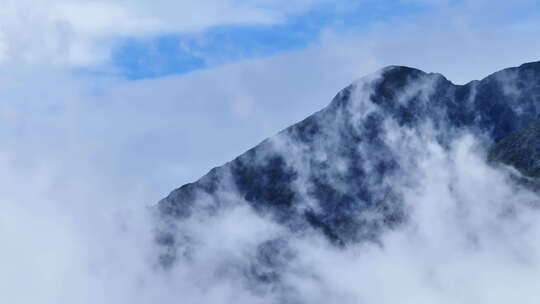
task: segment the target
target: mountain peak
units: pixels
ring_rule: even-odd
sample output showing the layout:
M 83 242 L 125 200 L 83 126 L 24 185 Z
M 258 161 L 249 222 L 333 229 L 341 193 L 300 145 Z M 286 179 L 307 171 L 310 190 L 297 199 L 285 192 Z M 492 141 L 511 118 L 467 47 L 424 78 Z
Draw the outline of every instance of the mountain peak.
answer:
M 288 231 L 286 238 L 311 232 L 322 235 L 332 244 L 341 247 L 360 242 L 377 242 L 384 233 L 406 222 L 408 215 L 396 183 L 414 183 L 406 174 L 416 160 L 403 157 L 405 149 L 420 149 L 406 155 L 421 155 L 426 138 L 432 139 L 442 147 L 447 147 L 451 141 L 465 131 L 474 135 L 488 143 L 498 142 L 502 138 L 539 120 L 540 110 L 537 104 L 540 100 L 539 62 L 523 64 L 516 70 L 507 69 L 492 75 L 483 80 L 460 86 L 453 84 L 441 75 L 403 66 L 389 66 L 354 83 L 339 92 L 329 106 L 256 146 L 225 165 L 215 168 L 198 181 L 181 187 L 159 202 L 157 211 L 161 225 L 158 240 L 163 246 L 162 262 L 165 266 L 172 263 L 191 246 L 177 235 L 186 219 L 194 216 L 217 217 L 220 210 L 233 206 L 246 206 Z M 408 144 L 412 137 L 417 143 L 413 146 Z

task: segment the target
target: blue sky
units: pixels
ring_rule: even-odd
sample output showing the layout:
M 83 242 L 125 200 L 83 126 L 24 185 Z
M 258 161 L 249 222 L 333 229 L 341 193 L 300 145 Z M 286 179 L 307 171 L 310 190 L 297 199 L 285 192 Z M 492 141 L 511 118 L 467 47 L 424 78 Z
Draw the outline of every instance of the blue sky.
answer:
M 276 21 L 252 20 L 244 22 L 233 19 L 205 24 L 193 30 L 182 27 L 172 27 L 140 35 L 132 32 L 114 35 L 114 39 L 108 39 L 106 60 L 101 60 L 101 64 L 82 65 L 82 70 L 97 73 L 113 73 L 123 78 L 132 80 L 182 74 L 248 59 L 262 58 L 302 50 L 319 43 L 322 35 L 328 31 L 347 34 L 354 33 L 360 35 L 371 32 L 379 27 L 388 23 L 413 25 L 416 19 L 422 19 L 428 16 L 463 18 L 464 24 L 473 25 L 478 28 L 494 28 L 502 26 L 535 27 L 533 20 L 538 19 L 538 1 L 522 0 L 507 4 L 501 2 L 454 0 L 433 1 L 427 0 L 399 0 L 377 1 L 372 0 L 335 2 L 323 0 L 307 1 L 297 0 L 301 9 L 285 12 Z M 431 20 L 431 27 L 448 26 L 447 20 Z M 280 9 L 265 7 L 263 9 L 280 11 Z M 525 19 L 534 24 L 522 23 Z M 278 2 L 284 6 L 288 1 Z
M 150 37 L 138 38 L 125 38 L 112 49 L 112 64 L 120 75 L 129 79 L 151 78 L 173 74 L 181 74 L 241 60 L 265 57 L 303 49 L 317 42 L 322 32 L 330 28 L 336 30 L 343 29 L 360 28 L 364 30 L 393 18 L 410 16 L 427 11 L 429 6 L 421 3 L 398 1 L 361 1 L 342 7 L 336 7 L 335 3 L 327 2 L 316 6 L 302 13 L 289 16 L 285 22 L 278 24 L 262 24 L 214 26 L 194 34 L 169 33 Z

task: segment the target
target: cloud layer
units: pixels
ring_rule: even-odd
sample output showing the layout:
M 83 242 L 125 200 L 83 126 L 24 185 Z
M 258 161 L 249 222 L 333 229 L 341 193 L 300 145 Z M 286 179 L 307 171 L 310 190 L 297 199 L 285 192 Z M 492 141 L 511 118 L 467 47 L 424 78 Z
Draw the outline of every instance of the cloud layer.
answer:
M 229 24 L 273 24 L 283 22 L 290 15 L 310 9 L 316 2 L 304 1 L 277 2 L 214 1 L 147 6 L 146 2 L 80 1 L 2 1 L 0 12 L 0 83 L 1 163 L 0 226 L 1 251 L 0 302 L 19 303 L 179 303 L 265 303 L 282 300 L 279 292 L 255 290 L 241 281 L 241 267 L 223 267 L 252 258 L 254 243 L 273 238 L 283 232 L 271 222 L 243 208 L 226 210 L 217 221 L 202 216 L 185 225 L 200 241 L 203 249 L 193 262 L 165 274 L 155 266 L 152 227 L 147 208 L 175 187 L 199 178 L 212 167 L 223 164 L 283 128 L 324 107 L 336 92 L 354 79 L 388 64 L 404 64 L 442 73 L 458 83 L 481 78 L 497 69 L 538 59 L 538 27 L 533 9 L 518 21 L 499 22 L 510 4 L 479 2 L 448 11 L 429 12 L 368 27 L 345 29 L 337 25 L 328 29 L 306 49 L 269 58 L 243 61 L 185 75 L 135 81 L 77 73 L 70 68 L 92 66 L 108 60 L 111 48 L 124 36 L 145 37 L 167 32 L 199 32 L 208 27 Z M 451 303 L 516 302 L 533 303 L 538 269 L 538 213 L 529 203 L 536 198 L 530 191 L 512 183 L 506 171 L 487 166 L 475 138 L 466 134 L 453 142 L 451 150 L 444 150 L 428 137 L 414 139 L 422 151 L 408 151 L 418 156 L 417 185 L 400 189 L 412 206 L 412 225 L 385 237 L 383 246 L 359 246 L 340 252 L 315 236 L 295 241 L 291 249 L 299 257 L 286 273 L 286 283 L 296 289 L 290 297 L 316 302 Z

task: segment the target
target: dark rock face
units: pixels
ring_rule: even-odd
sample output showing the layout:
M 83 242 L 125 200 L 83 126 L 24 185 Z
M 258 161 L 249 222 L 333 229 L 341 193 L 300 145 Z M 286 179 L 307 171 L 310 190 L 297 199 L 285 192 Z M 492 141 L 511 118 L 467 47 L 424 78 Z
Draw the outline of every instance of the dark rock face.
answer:
M 540 61 L 500 71 L 480 81 L 473 81 L 465 85 L 455 85 L 439 74 L 428 73 L 412 68 L 395 66 L 386 68 L 351 85 L 339 92 L 329 106 L 267 140 L 228 163 L 212 170 L 200 180 L 177 189 L 158 203 L 157 216 L 161 222 L 157 239 L 163 248 L 161 259 L 164 265 L 170 265 L 190 251 L 178 225 L 196 213 L 218 216 L 220 209 L 235 205 L 248 205 L 259 214 L 286 228 L 291 236 L 309 233 L 321 233 L 330 242 L 339 247 L 358 242 L 377 242 L 382 233 L 407 221 L 407 211 L 394 184 L 396 178 L 406 176 L 407 166 L 415 166 L 401 154 L 406 134 L 417 134 L 429 131 L 441 146 L 446 146 L 464 130 L 473 133 L 488 144 L 501 142 L 494 155 L 509 164 L 530 169 L 533 174 L 538 174 L 540 165 L 526 157 L 539 154 L 538 126 L 508 138 L 509 134 L 525 128 L 540 119 Z M 254 263 L 248 269 L 249 273 L 264 282 L 276 281 L 280 274 L 273 269 L 285 266 L 283 260 L 289 257 L 286 238 L 269 242 L 261 243 Z M 533 145 L 524 149 L 512 149 L 514 145 L 523 142 Z
M 540 123 L 533 123 L 530 127 L 514 132 L 500 140 L 490 151 L 489 156 L 490 161 L 499 162 L 515 167 L 518 170 L 525 176 L 536 178 L 540 177 Z

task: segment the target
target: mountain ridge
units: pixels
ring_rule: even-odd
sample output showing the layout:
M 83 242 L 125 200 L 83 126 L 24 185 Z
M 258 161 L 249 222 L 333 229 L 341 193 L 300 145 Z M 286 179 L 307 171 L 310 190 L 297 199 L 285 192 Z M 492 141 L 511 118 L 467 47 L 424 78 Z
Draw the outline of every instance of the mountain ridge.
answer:
M 400 152 L 390 140 L 400 141 L 411 133 L 420 138 L 427 133 L 432 134 L 436 142 L 445 148 L 466 129 L 490 146 L 500 141 L 511 133 L 522 129 L 540 119 L 540 60 L 497 71 L 481 80 L 475 80 L 463 85 L 456 85 L 442 75 L 404 66 L 390 66 L 362 78 L 338 92 L 329 105 L 267 139 L 222 166 L 215 167 L 200 179 L 177 188 L 158 203 L 156 213 L 161 223 L 158 230 L 157 242 L 164 248 L 160 258 L 164 265 L 172 265 L 181 252 L 186 252 L 189 236 L 177 237 L 182 228 L 177 225 L 195 213 L 203 213 L 209 216 L 217 215 L 220 209 L 233 205 L 245 205 L 285 227 L 292 234 L 301 234 L 307 231 L 319 231 L 333 244 L 339 247 L 363 241 L 377 242 L 380 235 L 406 221 L 407 211 L 392 183 L 393 179 L 406 173 L 410 160 L 403 160 Z

